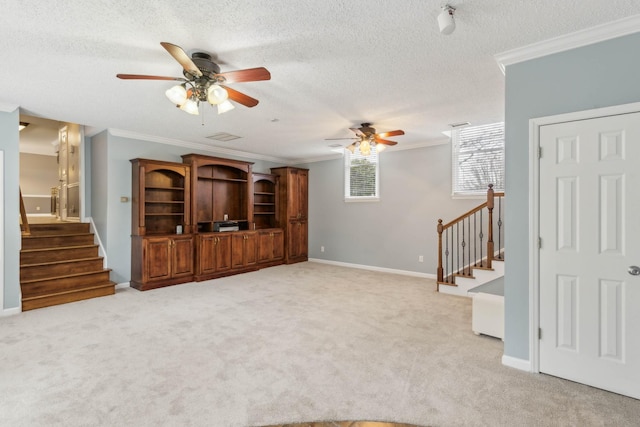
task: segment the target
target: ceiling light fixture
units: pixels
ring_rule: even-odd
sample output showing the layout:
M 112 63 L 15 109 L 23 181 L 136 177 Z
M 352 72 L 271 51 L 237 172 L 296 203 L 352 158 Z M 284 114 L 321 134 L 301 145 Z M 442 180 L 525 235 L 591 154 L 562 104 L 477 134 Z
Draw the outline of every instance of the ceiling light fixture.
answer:
M 358 140 L 345 148 L 353 154 L 358 149 L 363 156 L 370 156 L 372 149 L 377 153 L 381 152 L 385 149 L 387 145 L 392 146 L 397 144 L 397 142 L 386 139 L 388 137 L 404 135 L 404 131 L 400 130 L 396 130 L 380 133 L 376 133 L 376 129 L 372 127 L 372 123 L 362 123 L 360 128 L 350 128 L 357 136 L 353 138 L 329 138 L 325 140 L 329 140 L 357 139 Z
M 21 131 L 26 128 L 29 124 L 30 123 L 24 122 L 19 122 L 19 131 Z
M 357 141 L 350 145 L 345 148 L 350 151 L 353 155 L 358 149 L 362 156 L 369 156 L 374 149 L 377 154 L 381 152 L 387 147 L 383 144 L 379 144 L 372 138 L 367 137 L 363 137 L 360 141 Z
M 227 90 L 221 86 L 206 79 L 198 79 L 196 80 L 183 83 L 172 87 L 165 92 L 165 94 L 169 100 L 182 110 L 190 114 L 199 115 L 199 110 L 200 102 L 207 102 L 212 105 L 216 105 L 218 110 L 218 115 L 236 108 L 229 100 L 229 95 Z
M 437 19 L 439 28 L 441 34 L 448 35 L 452 33 L 455 30 L 456 26 L 454 18 L 454 13 L 456 9 L 447 4 L 442 8 L 442 12 L 439 14 Z

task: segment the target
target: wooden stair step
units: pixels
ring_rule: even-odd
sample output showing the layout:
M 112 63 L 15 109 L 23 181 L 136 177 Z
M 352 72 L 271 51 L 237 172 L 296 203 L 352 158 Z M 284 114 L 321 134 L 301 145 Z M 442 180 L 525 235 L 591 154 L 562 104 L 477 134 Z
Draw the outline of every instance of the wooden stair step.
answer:
M 91 245 L 69 246 L 20 250 L 20 261 L 22 265 L 68 260 L 78 259 L 93 258 L 98 256 L 98 245 L 93 244 Z
M 22 249 L 33 249 L 54 247 L 61 246 L 68 246 L 92 244 L 94 243 L 94 235 L 90 233 L 78 233 L 76 234 L 46 235 L 38 235 L 22 236 Z
M 80 289 L 58 292 L 46 295 L 22 298 L 22 311 L 26 311 L 34 309 L 56 305 L 83 300 L 103 296 L 111 295 L 115 294 L 115 283 L 111 281 L 107 283 Z
M 100 271 L 103 269 L 103 257 L 88 258 L 73 260 L 21 265 L 20 270 L 20 280 L 23 281 L 41 278 L 62 276 L 66 274 L 70 274 L 87 272 Z
M 62 222 L 60 223 L 52 223 L 30 224 L 30 229 L 31 235 L 44 235 L 67 234 L 71 234 L 90 233 L 90 223 L 70 222 Z
M 31 297 L 71 290 L 77 290 L 89 286 L 93 286 L 104 283 L 109 282 L 111 269 L 104 269 L 96 272 L 70 274 L 54 277 L 49 277 L 31 280 L 25 280 L 21 281 L 22 297 Z

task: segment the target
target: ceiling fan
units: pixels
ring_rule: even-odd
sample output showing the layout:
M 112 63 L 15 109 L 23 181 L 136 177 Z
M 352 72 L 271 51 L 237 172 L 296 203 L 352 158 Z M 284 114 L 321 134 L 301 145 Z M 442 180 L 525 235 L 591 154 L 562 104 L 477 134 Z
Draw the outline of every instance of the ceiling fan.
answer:
M 266 80 L 270 80 L 271 76 L 269 71 L 263 67 L 225 72 L 220 72 L 220 68 L 212 59 L 210 54 L 203 52 L 194 52 L 190 58 L 181 47 L 167 42 L 159 43 L 168 51 L 170 55 L 182 65 L 184 77 L 175 77 L 129 74 L 116 74 L 118 78 L 126 80 L 132 79 L 147 80 L 170 80 L 182 82 L 166 91 L 166 95 L 177 107 L 190 114 L 199 115 L 199 102 L 208 102 L 212 105 L 217 105 L 219 115 L 234 108 L 229 99 L 247 107 L 253 107 L 259 104 L 258 100 L 228 87 L 224 84 Z
M 368 156 L 371 151 L 371 147 L 375 147 L 378 153 L 388 146 L 392 146 L 397 144 L 397 142 L 385 139 L 384 138 L 395 136 L 404 135 L 404 131 L 398 130 L 380 133 L 376 133 L 376 129 L 372 127 L 372 123 L 362 123 L 360 128 L 349 128 L 358 136 L 350 138 L 329 138 L 325 140 L 336 140 L 355 139 L 356 141 L 345 148 L 354 153 L 357 147 L 363 156 Z

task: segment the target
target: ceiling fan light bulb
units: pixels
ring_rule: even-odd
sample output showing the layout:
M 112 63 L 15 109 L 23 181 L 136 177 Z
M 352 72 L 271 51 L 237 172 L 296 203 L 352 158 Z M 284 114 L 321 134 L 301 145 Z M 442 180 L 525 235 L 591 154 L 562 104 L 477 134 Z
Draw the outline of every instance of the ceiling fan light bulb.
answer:
M 386 149 L 386 145 L 378 143 L 374 145 L 376 146 L 375 147 L 376 153 L 379 153 L 385 150 Z
M 370 155 L 371 151 L 371 146 L 368 140 L 367 141 L 366 139 L 361 141 L 360 146 L 359 148 L 362 155 L 366 156 Z
M 179 108 L 182 110 L 190 114 L 195 115 L 199 115 L 199 106 L 198 102 L 193 100 L 194 99 L 189 99 L 185 102 Z
M 235 107 L 229 100 L 225 100 L 225 101 L 219 104 L 218 103 L 217 109 L 218 107 L 218 114 L 222 114 L 231 110 L 235 108 Z
M 180 105 L 184 104 L 187 99 L 187 93 L 186 88 L 182 85 L 176 85 L 167 90 L 165 94 L 170 101 L 176 105 Z
M 224 102 L 228 99 L 228 92 L 223 87 L 214 84 L 209 87 L 207 91 L 207 99 L 210 104 L 214 105 L 218 105 Z
M 439 27 L 440 33 L 445 35 L 449 35 L 454 31 L 456 26 L 454 18 L 454 13 L 455 9 L 447 5 L 443 9 L 441 13 L 439 14 L 437 19 Z

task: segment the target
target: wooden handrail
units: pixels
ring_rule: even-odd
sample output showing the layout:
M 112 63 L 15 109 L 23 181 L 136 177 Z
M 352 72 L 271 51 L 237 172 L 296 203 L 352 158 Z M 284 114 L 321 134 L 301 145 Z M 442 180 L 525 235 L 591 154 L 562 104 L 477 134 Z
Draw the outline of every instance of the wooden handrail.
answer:
M 22 233 L 26 235 L 30 235 L 30 227 L 26 213 L 26 211 L 24 205 L 23 197 L 21 191 L 21 189 L 19 189 L 20 206 L 20 210 L 21 224 Z
M 498 246 L 501 246 L 502 220 L 502 206 L 501 202 L 505 192 L 494 192 L 493 184 L 489 184 L 486 201 L 453 220 L 443 224 L 442 218 L 438 220 L 437 228 L 438 236 L 438 254 L 437 277 L 438 283 L 448 283 L 453 284 L 453 276 L 458 275 L 471 276 L 472 267 L 492 268 L 492 261 L 497 258 L 503 259 L 501 253 L 496 257 L 495 250 L 493 218 L 496 198 L 500 201 L 498 213 Z M 487 212 L 487 228 L 486 257 L 483 257 L 483 227 L 484 223 L 482 213 L 485 208 Z M 476 230 L 476 213 L 480 213 L 480 232 L 478 236 L 471 234 L 472 224 L 475 234 Z M 443 257 L 443 235 L 445 231 L 447 236 L 445 252 L 447 264 L 445 268 Z M 480 255 L 478 259 L 476 251 L 479 247 Z M 458 243 L 454 242 L 454 236 L 458 237 Z M 459 265 L 460 255 L 462 259 L 462 266 Z M 454 268 L 454 260 L 459 263 Z M 479 244 L 475 238 L 479 237 Z M 449 256 L 451 256 L 451 261 L 449 264 Z
M 442 226 L 444 231 L 454 225 L 460 221 L 470 216 L 474 213 L 478 212 L 487 206 L 488 202 L 485 202 L 480 205 L 463 214 L 451 221 L 450 221 Z M 494 192 L 494 198 L 504 197 L 504 192 Z

